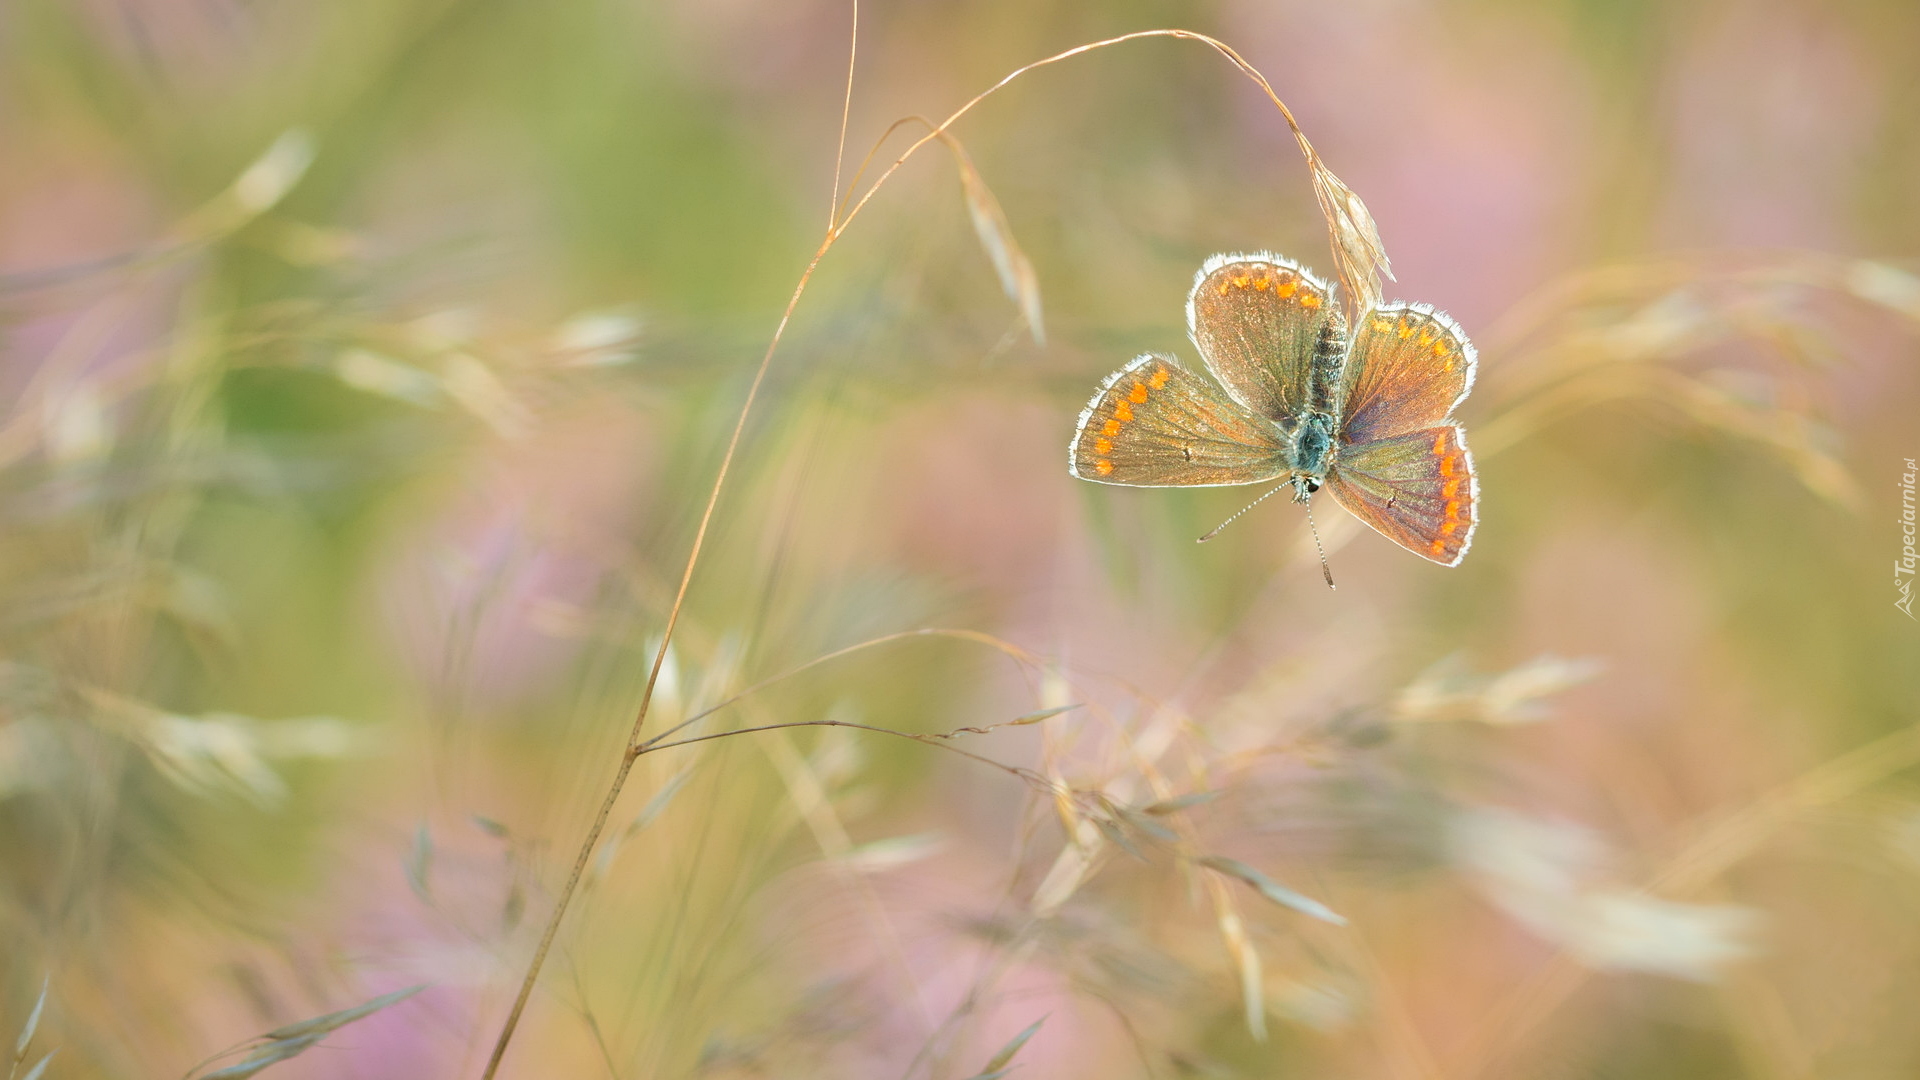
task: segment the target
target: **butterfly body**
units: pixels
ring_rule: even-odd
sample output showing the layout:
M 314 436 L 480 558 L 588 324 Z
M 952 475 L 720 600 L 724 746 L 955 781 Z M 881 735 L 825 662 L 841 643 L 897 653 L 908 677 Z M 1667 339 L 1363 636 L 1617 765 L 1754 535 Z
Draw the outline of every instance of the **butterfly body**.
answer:
M 1300 503 L 1324 485 L 1345 508 L 1385 536 L 1430 560 L 1452 566 L 1465 556 L 1477 518 L 1478 486 L 1463 432 L 1450 415 L 1471 388 L 1476 360 L 1472 345 L 1452 320 L 1425 305 L 1397 303 L 1367 307 L 1349 333 L 1329 285 L 1293 261 L 1267 254 L 1214 256 L 1202 266 L 1188 300 L 1189 331 L 1218 387 L 1164 355 L 1145 354 L 1108 378 L 1082 413 L 1068 454 L 1071 474 L 1096 482 L 1137 486 L 1213 486 L 1270 482 L 1291 483 Z

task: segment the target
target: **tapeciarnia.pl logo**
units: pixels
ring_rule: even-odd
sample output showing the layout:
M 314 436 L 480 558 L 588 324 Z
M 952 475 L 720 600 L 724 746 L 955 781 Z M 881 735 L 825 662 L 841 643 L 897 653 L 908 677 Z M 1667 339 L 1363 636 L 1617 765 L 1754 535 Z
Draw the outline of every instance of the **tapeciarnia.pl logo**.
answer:
M 1915 497 L 1916 459 L 1904 459 L 1905 470 L 1901 478 L 1902 509 L 1900 523 L 1902 534 L 1902 551 L 1894 566 L 1897 597 L 1894 604 L 1912 619 L 1916 618 L 1913 611 L 1913 587 L 1916 570 L 1916 518 Z

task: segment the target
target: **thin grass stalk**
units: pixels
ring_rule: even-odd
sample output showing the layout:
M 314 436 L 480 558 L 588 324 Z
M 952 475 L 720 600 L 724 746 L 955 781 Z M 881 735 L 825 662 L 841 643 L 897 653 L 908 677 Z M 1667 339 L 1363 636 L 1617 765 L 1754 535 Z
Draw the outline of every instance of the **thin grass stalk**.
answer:
M 914 638 L 933 637 L 946 637 L 977 642 L 988 645 L 1023 663 L 1036 663 L 1038 658 L 1030 652 L 991 635 L 963 629 L 921 628 L 888 634 L 851 645 L 815 657 L 781 673 L 762 680 L 715 704 L 692 715 L 641 744 L 643 752 L 684 729 L 768 687 L 796 676 L 825 663 L 881 645 Z
M 619 765 L 582 842 L 489 1057 L 482 1080 L 495 1078 L 579 883 L 589 863 L 636 760 L 650 749 L 662 749 L 767 728 L 747 728 L 647 747 L 640 742 L 653 694 L 715 511 L 748 420 L 774 356 L 800 300 L 821 260 L 876 193 L 917 151 L 933 140 L 946 138 L 948 129 L 985 99 L 1028 72 L 1107 47 L 1138 39 L 1164 37 L 1201 42 L 1218 52 L 1264 91 L 1286 121 L 1315 177 L 1316 194 L 1320 193 L 1324 166 L 1292 114 L 1265 77 L 1233 48 L 1207 35 L 1174 27 L 1134 32 L 1077 46 L 1016 69 L 961 106 L 897 157 L 830 227 L 798 280 L 748 388 L 702 514 Z M 1320 198 L 1338 261 L 1342 250 L 1342 230 L 1325 196 Z M 785 726 L 844 726 L 927 741 L 925 736 L 838 722 L 814 721 Z M 1014 768 L 948 745 L 950 750 L 1004 769 Z M 843 127 L 850 113 L 852 64 L 850 58 L 848 91 L 843 106 Z
M 859 0 L 852 0 L 852 7 L 849 57 L 845 87 L 842 118 L 837 142 L 834 177 L 829 203 L 828 233 L 832 231 L 839 212 L 840 188 L 845 157 L 846 138 L 849 125 L 856 63 L 859 19 Z M 849 181 L 850 187 L 858 179 Z
M 631 728 L 624 746 L 621 763 L 582 844 L 522 982 L 514 1003 L 498 1037 L 482 1080 L 493 1080 L 574 893 L 634 764 L 643 751 L 637 740 L 645 723 L 658 679 L 715 510 L 745 426 L 777 346 L 814 271 L 838 234 L 832 232 L 816 251 L 799 280 L 752 381 L 730 438 L 702 516 Z

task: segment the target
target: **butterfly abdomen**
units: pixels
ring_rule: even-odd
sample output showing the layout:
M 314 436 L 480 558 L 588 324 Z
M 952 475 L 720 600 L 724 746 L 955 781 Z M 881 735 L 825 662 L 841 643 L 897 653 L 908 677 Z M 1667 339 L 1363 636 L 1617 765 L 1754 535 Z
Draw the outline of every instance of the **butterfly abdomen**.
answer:
M 1307 408 L 1309 412 L 1332 414 L 1337 412 L 1336 391 L 1348 346 L 1345 319 L 1335 310 L 1329 319 L 1322 325 L 1316 338 L 1308 371 Z

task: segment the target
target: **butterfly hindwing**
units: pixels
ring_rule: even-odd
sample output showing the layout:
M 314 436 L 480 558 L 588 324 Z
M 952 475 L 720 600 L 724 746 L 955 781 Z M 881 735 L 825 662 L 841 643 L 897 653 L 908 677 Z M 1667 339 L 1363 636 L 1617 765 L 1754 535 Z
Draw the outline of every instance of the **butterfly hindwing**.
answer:
M 1250 413 L 1202 377 L 1185 370 L 1168 357 L 1148 353 L 1107 378 L 1081 414 L 1069 450 L 1070 472 L 1076 477 L 1102 483 L 1135 486 L 1214 486 L 1252 483 L 1277 478 L 1286 472 L 1284 436 L 1273 424 Z
M 1342 506 L 1383 535 L 1427 559 L 1449 566 L 1457 566 L 1468 550 L 1477 521 L 1478 480 L 1461 428 L 1451 424 L 1342 447 L 1327 477 L 1327 487 Z
M 1341 404 L 1343 442 L 1363 443 L 1444 424 L 1472 386 L 1476 362 L 1475 350 L 1458 326 L 1445 315 L 1423 304 L 1397 303 L 1370 308 L 1356 324 L 1342 378 Z
M 1296 418 L 1305 411 L 1311 384 L 1310 368 L 1322 335 L 1337 316 L 1332 287 L 1293 261 L 1265 253 L 1250 255 L 1221 254 L 1206 260 L 1198 274 L 1188 300 L 1188 329 L 1208 368 L 1236 401 L 1255 412 L 1275 421 Z
M 1435 563 L 1458 566 L 1470 546 L 1478 517 L 1478 482 L 1462 429 L 1452 422 L 1452 412 L 1471 389 L 1477 360 L 1472 345 L 1452 320 L 1424 304 L 1375 304 L 1366 310 L 1349 338 L 1331 286 L 1293 261 L 1267 254 L 1222 254 L 1205 261 L 1188 299 L 1188 327 L 1216 384 L 1161 355 L 1142 356 L 1106 380 L 1080 417 L 1069 451 L 1071 474 L 1095 482 L 1142 486 L 1206 486 L 1291 480 L 1304 492 L 1318 479 L 1347 510 L 1386 537 Z

